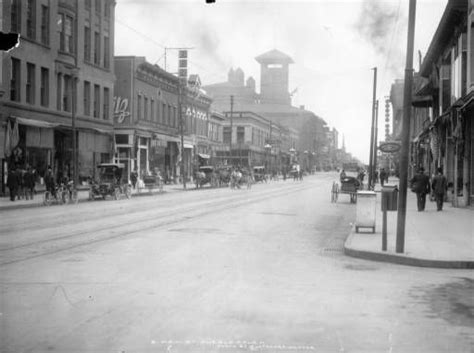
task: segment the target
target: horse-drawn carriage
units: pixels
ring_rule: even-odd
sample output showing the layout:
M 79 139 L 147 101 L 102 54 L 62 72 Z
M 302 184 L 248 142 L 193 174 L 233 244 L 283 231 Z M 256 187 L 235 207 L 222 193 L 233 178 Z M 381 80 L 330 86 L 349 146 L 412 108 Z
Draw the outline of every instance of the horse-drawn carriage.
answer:
M 218 184 L 218 174 L 213 166 L 200 166 L 196 172 L 194 174 L 194 181 L 197 189 L 198 188 L 199 188 L 206 184 L 208 184 L 212 187 L 216 187 Z
M 263 166 L 254 166 L 253 169 L 254 178 L 255 182 L 267 182 L 267 177 L 265 171 L 265 167 Z
M 360 180 L 358 175 L 356 176 L 350 176 L 346 174 L 346 170 L 344 168 L 340 175 L 340 188 L 339 183 L 333 182 L 331 193 L 331 202 L 337 202 L 339 194 L 350 194 L 350 203 L 356 203 L 357 199 L 357 191 L 362 189 L 362 184 Z M 355 168 L 350 168 L 353 173 Z M 357 169 L 355 172 L 357 173 Z

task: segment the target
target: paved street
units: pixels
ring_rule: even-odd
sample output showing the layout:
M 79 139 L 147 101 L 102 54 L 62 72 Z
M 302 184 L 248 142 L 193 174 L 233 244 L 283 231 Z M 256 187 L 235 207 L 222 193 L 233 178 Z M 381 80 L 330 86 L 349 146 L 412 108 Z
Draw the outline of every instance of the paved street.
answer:
M 77 205 L 45 207 L 2 211 L 0 228 L 1 332 L 2 352 L 306 352 L 472 352 L 474 348 L 474 276 L 472 271 L 417 268 L 355 259 L 343 256 L 343 244 L 355 218 L 355 207 L 344 194 L 336 205 L 330 202 L 330 189 L 335 173 L 322 173 L 297 182 L 291 180 L 254 185 L 251 190 L 205 189 L 133 198 L 129 200 L 84 202 Z

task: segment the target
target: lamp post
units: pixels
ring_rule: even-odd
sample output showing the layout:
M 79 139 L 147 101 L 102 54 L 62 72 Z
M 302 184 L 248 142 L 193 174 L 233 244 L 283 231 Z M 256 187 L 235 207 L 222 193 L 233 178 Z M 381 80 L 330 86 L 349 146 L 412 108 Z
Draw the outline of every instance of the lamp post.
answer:
M 266 152 L 266 165 L 267 173 L 270 166 L 271 168 L 271 165 L 269 165 L 269 160 L 268 156 L 270 152 L 272 147 L 271 145 L 267 143 L 264 147 Z
M 305 156 L 305 163 L 304 161 L 305 166 L 304 167 L 307 172 L 308 168 L 308 151 L 306 150 L 303 152 Z

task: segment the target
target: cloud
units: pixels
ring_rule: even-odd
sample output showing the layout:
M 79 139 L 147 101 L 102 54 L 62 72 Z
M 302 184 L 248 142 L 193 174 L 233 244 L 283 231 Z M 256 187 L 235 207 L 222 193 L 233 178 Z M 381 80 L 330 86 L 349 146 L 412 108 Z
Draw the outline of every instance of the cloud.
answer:
M 361 5 L 361 10 L 358 18 L 354 26 L 358 32 L 373 48 L 377 54 L 385 58 L 387 67 L 394 75 L 399 74 L 402 70 L 404 61 L 403 48 L 399 45 L 404 42 L 398 30 L 401 21 L 404 26 L 406 23 L 406 19 L 400 19 L 400 3 L 397 5 L 383 1 L 371 0 L 365 0 Z

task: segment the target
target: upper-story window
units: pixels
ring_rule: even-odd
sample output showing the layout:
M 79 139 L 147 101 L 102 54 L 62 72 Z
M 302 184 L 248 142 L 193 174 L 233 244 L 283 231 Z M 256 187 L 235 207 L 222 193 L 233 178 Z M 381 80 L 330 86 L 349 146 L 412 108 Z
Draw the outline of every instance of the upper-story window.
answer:
M 20 71 L 21 63 L 19 59 L 11 58 L 11 71 L 10 92 L 10 100 L 13 101 L 20 101 L 20 80 L 21 82 Z
M 99 65 L 100 63 L 100 46 L 101 48 L 100 41 L 100 34 L 99 32 L 95 32 L 94 35 L 94 64 Z
M 242 126 L 238 126 L 237 129 L 237 143 L 244 143 L 245 135 L 245 127 Z
M 26 36 L 31 39 L 35 40 L 36 38 L 36 1 L 34 0 L 27 0 L 26 23 Z
M 90 10 L 91 6 L 91 0 L 85 0 L 85 8 L 88 10 Z
M 70 16 L 62 13 L 58 13 L 58 23 L 60 35 L 60 51 L 68 53 L 74 53 L 73 26 L 73 18 Z
M 110 43 L 109 38 L 108 36 L 104 36 L 104 59 L 103 64 L 105 68 L 109 68 L 110 66 Z
M 21 0 L 11 0 L 11 18 L 10 16 L 11 24 L 11 32 L 18 33 L 22 32 L 21 31 Z
M 88 62 L 90 62 L 91 58 L 91 31 L 90 27 L 86 26 L 84 28 L 84 60 Z
M 30 104 L 35 104 L 35 91 L 36 87 L 35 82 L 35 76 L 36 72 L 35 65 L 31 63 L 27 63 L 26 88 L 26 102 Z
M 101 13 L 101 5 L 102 1 L 100 0 L 95 0 L 95 10 L 96 14 L 100 15 Z
M 104 15 L 106 19 L 110 18 L 111 12 L 111 4 L 109 0 L 106 0 L 104 4 Z
M 49 45 L 49 35 L 50 27 L 49 29 L 50 24 L 49 17 L 49 7 L 45 5 L 41 5 L 41 43 L 47 45 Z

